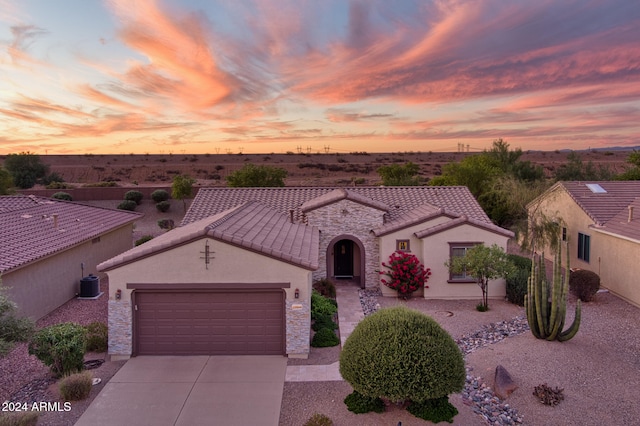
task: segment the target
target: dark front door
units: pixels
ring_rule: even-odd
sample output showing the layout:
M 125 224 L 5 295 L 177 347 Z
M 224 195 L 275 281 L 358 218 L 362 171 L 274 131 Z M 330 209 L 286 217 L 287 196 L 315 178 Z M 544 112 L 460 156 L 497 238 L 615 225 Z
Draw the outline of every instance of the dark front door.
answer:
M 353 241 L 344 239 L 337 242 L 334 247 L 334 274 L 336 278 L 353 278 Z

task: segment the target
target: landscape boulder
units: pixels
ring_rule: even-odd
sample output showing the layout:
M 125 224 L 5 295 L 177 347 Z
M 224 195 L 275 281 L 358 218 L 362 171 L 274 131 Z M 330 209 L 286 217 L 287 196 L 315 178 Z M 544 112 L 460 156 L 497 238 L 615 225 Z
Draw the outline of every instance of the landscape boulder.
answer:
M 497 365 L 495 373 L 495 378 L 494 391 L 497 396 L 502 399 L 506 399 L 510 394 L 518 388 L 508 371 L 501 365 Z

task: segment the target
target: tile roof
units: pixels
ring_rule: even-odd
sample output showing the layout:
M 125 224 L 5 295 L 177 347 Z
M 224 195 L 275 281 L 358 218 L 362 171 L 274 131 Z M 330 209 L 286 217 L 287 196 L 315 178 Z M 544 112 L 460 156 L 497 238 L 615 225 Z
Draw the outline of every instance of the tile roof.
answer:
M 491 223 L 489 218 L 466 187 L 458 186 L 412 186 L 410 187 L 351 187 L 347 189 L 348 193 L 347 197 L 366 197 L 370 205 L 381 207 L 386 205 L 389 209 L 385 215 L 385 223 L 390 223 L 401 218 L 410 211 L 425 205 L 429 205 L 472 218 L 482 222 Z M 313 199 L 323 200 L 322 196 L 337 190 L 342 190 L 346 188 L 326 187 L 286 187 L 282 188 L 201 188 L 182 222 L 184 225 L 250 201 L 257 200 L 281 214 L 288 216 L 293 210 L 294 220 L 301 222 L 306 220 L 302 206 Z
M 482 222 L 464 215 L 457 218 L 422 230 L 415 233 L 416 237 L 421 239 L 462 225 L 468 224 L 485 230 L 503 235 L 510 238 L 514 237 L 515 235 L 512 231 L 502 228 L 492 223 Z
M 601 226 L 625 209 L 638 197 L 640 197 L 640 181 L 606 181 L 592 182 L 564 181 L 555 184 L 564 188 L 567 192 L 584 211 L 594 220 L 595 224 Z M 586 184 L 597 184 L 607 192 L 603 193 L 594 193 Z M 551 192 L 553 188 L 548 191 L 546 192 Z
M 172 230 L 126 252 L 98 265 L 98 271 L 105 271 L 156 253 L 167 250 L 177 245 L 206 236 L 274 258 L 312 270 L 318 269 L 319 249 L 319 231 L 316 227 L 290 222 L 286 216 L 256 201 L 250 201 L 202 219 L 196 220 Z
M 438 208 L 431 205 L 422 205 L 402 215 L 394 221 L 373 230 L 374 235 L 379 237 L 409 227 L 443 215 L 446 215 L 450 217 L 458 217 L 458 215 L 448 213 L 442 208 Z
M 386 212 L 390 210 L 389 206 L 381 202 L 372 199 L 353 191 L 343 188 L 339 188 L 321 195 L 305 202 L 300 206 L 300 210 L 305 213 L 345 199 Z
M 141 214 L 127 211 L 103 208 L 41 197 L 21 195 L 17 196 L 0 196 L 0 272 L 7 272 L 97 237 L 139 219 Z
M 620 236 L 640 242 L 640 197 L 636 197 L 626 208 L 621 210 L 619 213 L 609 220 L 602 227 L 595 226 L 592 228 L 602 231 Z M 632 208 L 630 212 L 630 207 Z

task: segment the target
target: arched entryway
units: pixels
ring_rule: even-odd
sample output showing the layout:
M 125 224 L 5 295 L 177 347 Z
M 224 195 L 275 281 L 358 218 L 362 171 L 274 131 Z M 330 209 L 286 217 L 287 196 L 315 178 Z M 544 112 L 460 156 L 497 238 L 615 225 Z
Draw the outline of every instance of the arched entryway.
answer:
M 326 262 L 327 277 L 335 279 L 352 279 L 358 282 L 361 288 L 365 288 L 366 281 L 365 268 L 365 253 L 364 246 L 358 238 L 350 235 L 339 235 L 331 240 L 327 247 Z

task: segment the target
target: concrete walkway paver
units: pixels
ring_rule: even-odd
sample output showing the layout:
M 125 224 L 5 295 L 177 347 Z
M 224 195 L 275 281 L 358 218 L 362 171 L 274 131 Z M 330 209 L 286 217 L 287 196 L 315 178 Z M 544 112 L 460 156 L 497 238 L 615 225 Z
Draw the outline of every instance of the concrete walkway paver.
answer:
M 359 288 L 353 282 L 347 282 L 336 285 L 336 299 L 338 306 L 338 316 L 341 346 L 343 346 L 346 340 L 356 326 L 364 317 L 359 295 Z M 341 381 L 343 379 L 339 372 L 339 361 L 328 365 L 301 365 L 287 366 L 285 381 L 290 382 L 323 381 Z

